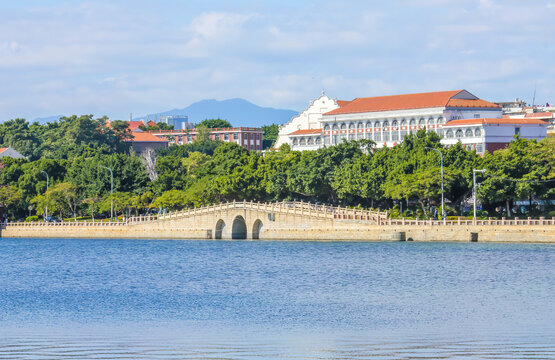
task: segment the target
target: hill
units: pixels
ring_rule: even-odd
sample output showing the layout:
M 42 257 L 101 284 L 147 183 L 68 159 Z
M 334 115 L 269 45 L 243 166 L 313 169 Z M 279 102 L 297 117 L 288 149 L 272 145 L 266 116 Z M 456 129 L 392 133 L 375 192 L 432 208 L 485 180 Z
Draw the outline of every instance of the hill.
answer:
M 170 115 L 187 115 L 190 122 L 197 123 L 205 119 L 212 118 L 219 118 L 227 120 L 234 126 L 253 127 L 259 127 L 264 125 L 277 124 L 282 124 L 290 120 L 294 116 L 299 112 L 293 110 L 269 108 L 267 107 L 261 107 L 243 99 L 237 98 L 219 101 L 213 99 L 196 102 L 185 108 L 179 109 L 175 109 L 160 113 L 148 115 L 134 119 L 136 120 L 148 118 L 152 120 L 157 119 L 161 116 Z

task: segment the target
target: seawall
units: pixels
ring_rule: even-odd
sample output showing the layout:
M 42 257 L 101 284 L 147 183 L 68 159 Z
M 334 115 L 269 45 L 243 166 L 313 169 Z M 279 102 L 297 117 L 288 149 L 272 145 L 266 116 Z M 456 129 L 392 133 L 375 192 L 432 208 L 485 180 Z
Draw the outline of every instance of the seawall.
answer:
M 355 223 L 339 223 L 321 221 L 306 226 L 284 227 L 266 227 L 260 234 L 260 240 L 331 241 L 442 241 L 465 242 L 475 241 L 480 242 L 548 243 L 555 243 L 555 226 L 549 225 L 426 225 L 374 225 Z M 92 224 L 82 225 L 67 223 L 66 224 L 34 225 L 19 225 L 8 226 L 1 231 L 1 237 L 6 238 L 104 238 L 127 239 L 215 239 L 213 228 L 203 227 L 193 228 L 189 226 L 176 226 L 170 223 L 155 223 L 135 225 L 115 224 L 109 226 Z

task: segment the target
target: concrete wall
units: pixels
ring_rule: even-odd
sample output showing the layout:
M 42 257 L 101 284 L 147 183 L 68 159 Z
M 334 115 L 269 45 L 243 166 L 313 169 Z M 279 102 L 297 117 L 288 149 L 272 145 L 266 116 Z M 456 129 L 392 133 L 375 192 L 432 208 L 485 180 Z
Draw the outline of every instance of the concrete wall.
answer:
M 397 241 L 403 238 L 415 241 L 454 241 L 469 242 L 473 238 L 479 242 L 512 242 L 555 243 L 555 225 L 469 225 L 465 224 L 437 225 L 426 224 L 414 225 L 378 225 L 367 221 L 353 220 L 326 219 L 308 215 L 290 214 L 276 212 L 272 213 L 246 209 L 229 209 L 185 217 L 178 217 L 152 222 L 145 222 L 132 225 L 94 225 L 90 223 L 86 225 L 55 224 L 9 225 L 1 233 L 1 237 L 24 237 L 41 238 L 45 237 L 68 238 L 115 238 L 148 239 L 215 239 L 220 232 L 222 239 L 233 239 L 233 222 L 244 222 L 247 231 L 246 238 L 251 240 L 258 230 L 260 240 L 307 240 L 336 241 Z

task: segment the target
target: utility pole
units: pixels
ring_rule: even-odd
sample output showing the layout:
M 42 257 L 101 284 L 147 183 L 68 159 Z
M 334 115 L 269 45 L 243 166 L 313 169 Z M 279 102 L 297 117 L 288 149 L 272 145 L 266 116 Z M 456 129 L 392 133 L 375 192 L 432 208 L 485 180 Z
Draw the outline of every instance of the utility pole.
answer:
M 111 178 L 111 214 L 110 221 L 114 220 L 113 219 L 113 172 L 111 168 L 104 166 L 100 165 L 100 167 L 101 167 L 108 170 L 110 172 Z
M 477 172 L 484 173 L 486 172 L 486 169 L 473 169 L 473 211 L 474 216 L 473 217 L 475 221 L 476 219 L 476 211 L 477 213 L 476 207 L 477 195 L 476 186 L 477 188 L 476 179 L 476 174 Z
M 441 210 L 442 219 L 446 218 L 445 217 L 444 197 L 444 183 L 443 164 L 443 159 L 441 151 L 439 149 L 428 147 L 424 147 L 426 148 L 435 151 L 440 154 L 441 172 L 441 206 L 442 212 Z
M 47 172 L 43 170 L 39 170 L 46 175 L 46 192 L 48 191 L 49 185 L 49 176 Z M 47 198 L 47 203 L 45 209 L 45 221 L 48 217 L 48 196 Z

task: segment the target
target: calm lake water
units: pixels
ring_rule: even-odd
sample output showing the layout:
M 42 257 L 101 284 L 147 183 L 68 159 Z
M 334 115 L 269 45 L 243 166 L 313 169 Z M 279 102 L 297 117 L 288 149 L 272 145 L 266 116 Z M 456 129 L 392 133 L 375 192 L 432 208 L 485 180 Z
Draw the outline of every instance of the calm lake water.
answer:
M 358 243 L 209 241 L 78 240 L 58 239 L 0 239 L 0 359 L 182 359 L 415 359 L 555 359 L 555 245 L 458 243 Z

